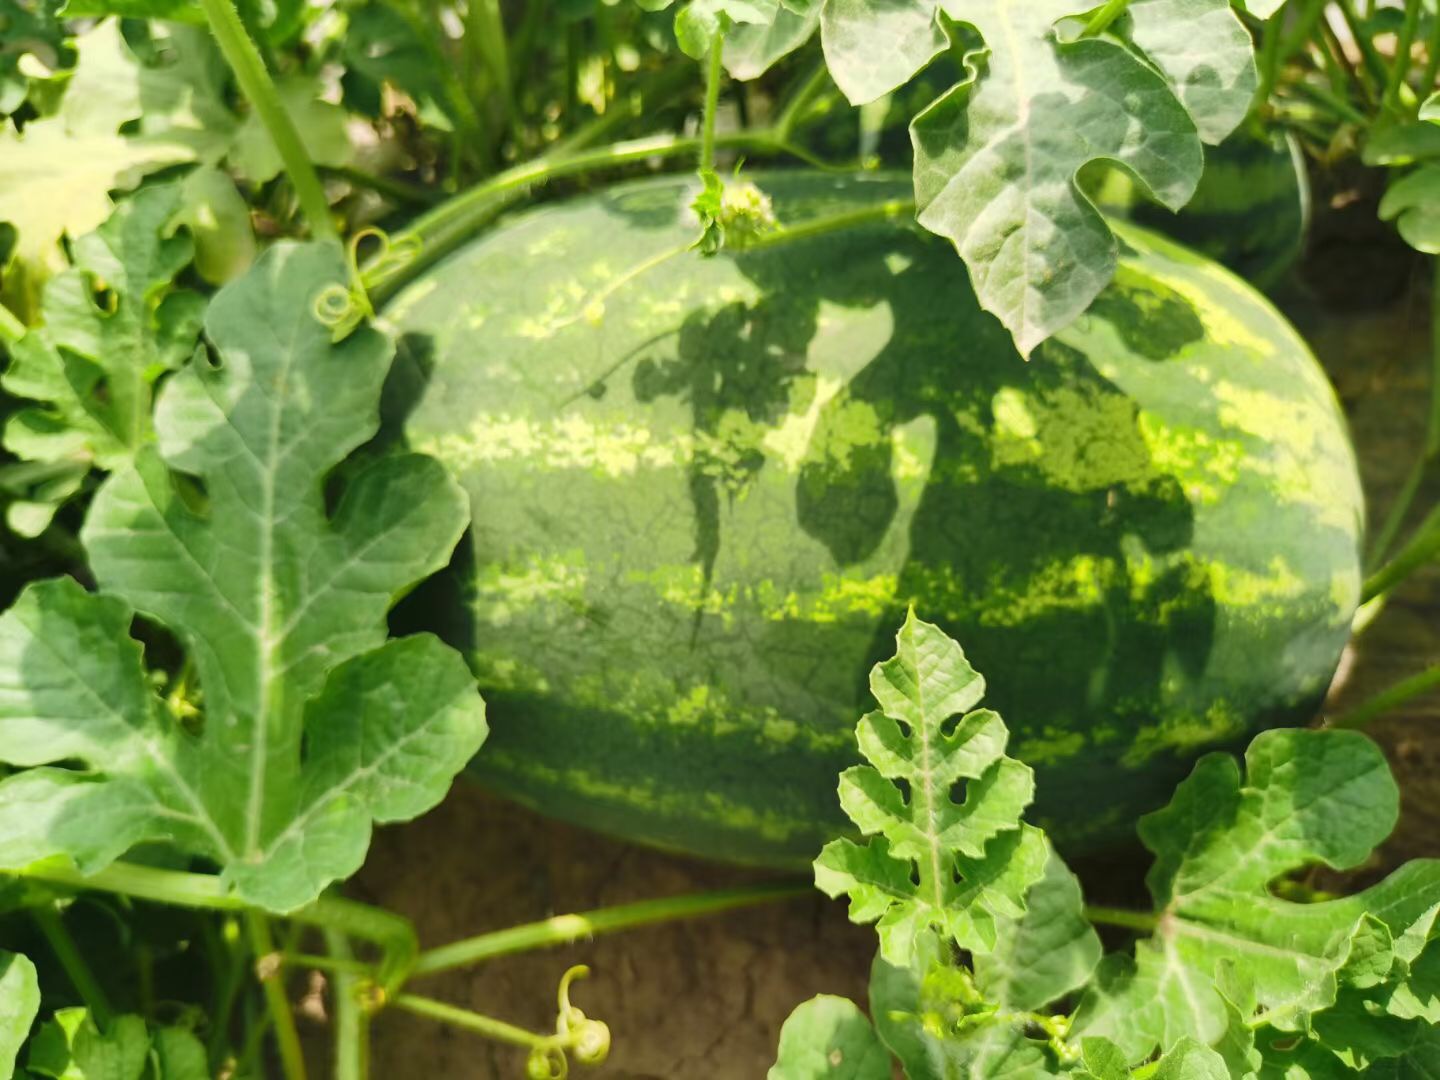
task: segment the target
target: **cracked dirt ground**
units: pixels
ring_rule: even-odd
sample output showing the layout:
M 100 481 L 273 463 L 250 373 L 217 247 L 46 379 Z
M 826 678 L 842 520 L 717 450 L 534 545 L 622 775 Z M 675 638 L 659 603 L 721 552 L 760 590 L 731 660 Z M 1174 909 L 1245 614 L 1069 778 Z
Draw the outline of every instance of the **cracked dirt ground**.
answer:
M 518 957 L 416 983 L 416 990 L 542 1031 L 554 1023 L 554 987 L 567 966 L 586 962 L 594 974 L 574 988 L 575 1004 L 612 1025 L 612 1056 L 601 1069 L 573 1069 L 576 1080 L 760 1080 L 772 1061 L 780 1024 L 795 1004 L 821 991 L 863 999 L 874 934 L 846 923 L 843 906 L 818 895 L 681 924 L 650 928 Z M 395 908 L 416 919 L 423 942 L 430 945 L 559 913 L 758 880 L 761 875 L 649 852 L 538 818 L 461 782 L 444 805 L 417 823 L 379 831 L 366 869 L 349 888 L 355 896 Z M 1306 270 L 1309 292 L 1284 304 L 1330 370 L 1352 421 L 1375 521 L 1398 488 L 1424 421 L 1427 394 L 1425 301 L 1414 258 L 1361 234 L 1349 237 L 1343 220 L 1321 223 Z M 384 1080 L 510 1080 L 524 1075 L 523 1053 L 392 1010 L 380 1018 L 374 1029 L 373 1075 Z M 1353 651 L 1335 705 L 1351 704 L 1379 687 L 1440 659 L 1440 573 L 1433 569 L 1413 580 Z M 1383 860 L 1440 854 L 1440 707 L 1432 696 L 1376 728 L 1403 780 L 1406 815 Z M 1132 868 L 1081 867 L 1094 897 L 1116 903 L 1136 886 Z

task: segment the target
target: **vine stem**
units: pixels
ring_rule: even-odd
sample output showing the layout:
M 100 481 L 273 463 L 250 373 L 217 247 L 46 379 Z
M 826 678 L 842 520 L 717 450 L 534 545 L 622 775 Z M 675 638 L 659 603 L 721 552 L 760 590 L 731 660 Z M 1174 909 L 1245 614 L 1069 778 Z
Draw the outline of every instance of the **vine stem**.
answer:
M 565 915 L 468 938 L 420 953 L 412 972 L 414 976 L 434 974 L 520 952 L 566 944 L 602 934 L 689 918 L 814 894 L 812 884 L 784 882 L 645 901 Z
M 1159 925 L 1159 918 L 1152 913 L 1136 911 L 1100 905 L 1085 905 L 1084 914 L 1090 922 L 1124 928 L 1146 933 L 1153 933 Z
M 1366 727 L 1375 718 L 1440 685 L 1440 665 L 1435 665 L 1392 685 L 1329 723 L 1329 727 L 1345 729 L 1360 729 Z
M 1129 0 L 1108 0 L 1086 24 L 1082 36 L 1091 37 L 1101 34 L 1125 11 L 1129 4 Z
M 645 161 L 694 153 L 702 144 L 698 138 L 662 134 L 533 160 L 503 171 L 417 218 L 410 228 L 394 237 L 395 246 L 412 241 L 419 245 L 419 255 L 405 263 L 393 262 L 381 269 L 368 262 L 364 274 L 367 291 L 378 308 L 422 270 L 459 245 L 500 214 L 512 200 L 532 186 L 568 176 Z M 715 136 L 716 146 L 735 146 L 762 153 L 796 153 L 794 148 L 767 129 Z
M 703 171 L 713 169 L 715 152 L 715 127 L 720 87 L 723 71 L 722 64 L 725 26 L 723 15 L 721 25 L 711 44 L 707 62 L 704 107 L 702 122 L 699 168 Z
M 45 904 L 31 909 L 31 915 L 82 1001 L 99 1027 L 105 1030 L 113 1013 L 109 1000 L 53 905 Z
M 305 1080 L 307 1076 L 303 1053 L 290 1004 L 285 991 L 283 965 L 278 963 L 268 919 L 258 911 L 250 910 L 245 913 L 246 928 L 256 963 L 256 976 L 261 985 L 273 1026 L 283 1074 L 287 1080 Z
M 218 876 L 160 869 L 118 862 L 88 876 L 71 867 L 44 862 L 4 873 L 74 888 L 97 890 L 165 904 L 220 911 L 246 912 L 252 909 L 226 890 Z M 286 919 L 323 929 L 329 928 L 380 946 L 384 953 L 381 972 L 385 989 L 396 989 L 411 969 L 419 949 L 414 928 L 407 919 L 388 911 L 338 896 L 323 896 L 312 903 L 286 915 Z
M 1420 17 L 1420 0 L 1405 0 L 1404 21 L 1397 37 L 1395 52 L 1382 99 L 1382 106 L 1391 109 L 1399 108 L 1400 94 L 1411 65 L 1411 53 L 1418 30 Z
M 1427 48 L 1427 60 L 1420 85 L 1426 92 L 1440 83 L 1440 12 L 1431 24 L 1431 32 Z
M 785 102 L 773 124 L 772 130 L 777 140 L 787 141 L 805 110 L 824 86 L 829 77 L 827 65 L 822 60 L 817 64 Z
M 456 1027 L 474 1032 L 495 1040 L 531 1049 L 554 1045 L 554 1035 L 540 1035 L 500 1020 L 426 997 L 409 993 L 396 996 L 391 1003 L 394 1007 Z
M 327 928 L 324 933 L 327 949 L 337 968 L 332 972 L 335 1049 L 335 1080 L 366 1080 L 369 1071 L 368 1016 L 360 1002 L 362 980 L 359 976 L 367 967 L 354 959 L 348 939 L 337 931 Z
M 247 33 L 232 0 L 199 0 L 211 30 L 242 91 L 263 122 L 283 163 L 313 236 L 324 239 L 339 239 L 320 179 L 291 118 L 284 106 L 254 42 Z

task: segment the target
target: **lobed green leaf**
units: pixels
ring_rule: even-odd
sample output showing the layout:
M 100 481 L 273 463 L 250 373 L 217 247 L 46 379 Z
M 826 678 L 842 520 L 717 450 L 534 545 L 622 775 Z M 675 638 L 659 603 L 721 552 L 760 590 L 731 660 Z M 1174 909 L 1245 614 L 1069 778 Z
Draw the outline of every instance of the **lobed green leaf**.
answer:
M 872 669 L 869 687 L 882 709 L 862 718 L 857 731 L 860 751 L 871 765 L 854 767 L 840 775 L 840 801 L 847 814 L 871 840 L 863 846 L 842 838 L 827 845 L 815 862 L 816 885 L 829 896 L 850 895 L 852 921 L 877 921 L 883 955 L 898 967 L 907 964 L 918 934 L 931 927 L 940 928 L 963 949 L 989 949 L 995 945 L 998 919 L 1021 915 L 1025 892 L 1043 873 L 1047 855 L 1042 833 L 1019 820 L 1033 793 L 1032 770 L 1003 754 L 1008 735 L 999 716 L 988 710 L 967 711 L 983 697 L 984 681 L 968 664 L 960 647 L 937 627 L 916 619 L 912 610 L 897 636 L 897 655 Z M 955 789 L 963 784 L 964 802 L 955 802 Z
M 408 454 L 377 460 L 352 476 L 331 515 L 322 488 L 330 471 L 376 431 L 378 397 L 391 357 L 390 343 L 376 331 L 360 329 L 337 346 L 312 310 L 316 292 L 345 274 L 340 251 L 333 246 L 280 244 L 213 299 L 205 323 L 220 364 L 194 363 L 170 378 L 156 408 L 158 447 L 146 447 L 99 490 L 81 535 L 103 592 L 92 596 L 67 579 L 33 584 L 0 621 L 0 760 L 28 769 L 0 781 L 0 867 L 62 855 L 92 873 L 143 841 L 163 841 L 213 862 L 244 901 L 275 910 L 293 910 L 359 868 L 373 821 L 404 820 L 436 803 L 485 736 L 484 709 L 461 657 L 428 635 L 386 643 L 385 612 L 398 596 L 445 563 L 468 518 L 463 494 L 434 459 Z M 178 637 L 195 666 L 203 696 L 203 724 L 193 733 L 155 697 L 128 629 L 136 611 L 165 625 Z

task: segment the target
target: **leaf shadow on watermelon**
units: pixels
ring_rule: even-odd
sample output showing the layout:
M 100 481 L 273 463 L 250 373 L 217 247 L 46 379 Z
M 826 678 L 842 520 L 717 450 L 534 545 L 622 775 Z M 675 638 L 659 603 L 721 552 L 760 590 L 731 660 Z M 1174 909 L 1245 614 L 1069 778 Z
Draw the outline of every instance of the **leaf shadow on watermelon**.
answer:
M 493 733 L 472 774 L 542 812 L 647 843 L 733 861 L 800 866 L 845 825 L 835 794 L 836 774 L 855 760 L 854 722 L 870 705 L 865 673 L 884 655 L 908 603 L 962 642 L 1013 733 L 1011 752 L 1038 768 L 1038 817 L 1069 856 L 1133 841 L 1133 816 L 1160 804 L 1197 754 L 1277 723 L 1304 722 L 1313 703 L 1310 655 L 1330 648 L 1331 571 L 1348 539 L 1307 501 L 1279 499 L 1272 472 L 1243 477 L 1237 497 L 1225 454 L 1242 454 L 1271 469 L 1267 432 L 1225 421 L 1221 389 L 1275 408 L 1279 425 L 1301 404 L 1323 422 L 1329 401 L 1305 401 L 1306 359 L 1232 288 L 1145 237 L 1080 327 L 1022 361 L 997 323 L 980 311 L 951 248 L 893 224 L 852 228 L 716 258 L 675 257 L 607 295 L 599 322 L 573 318 L 581 303 L 631 268 L 692 238 L 689 179 L 662 177 L 538 209 L 462 251 L 397 304 L 400 363 L 415 379 L 393 422 L 447 459 L 471 495 L 475 525 L 450 568 L 394 613 L 396 630 L 432 628 L 469 655 L 491 710 Z M 905 193 L 908 177 L 837 178 L 793 171 L 756 177 L 791 224 Z M 1225 311 L 1210 312 L 1227 301 L 1260 323 L 1260 346 L 1226 333 Z M 1289 559 L 1303 596 L 1274 611 L 1275 559 Z
M 933 459 L 908 525 L 909 548 L 889 615 L 877 621 L 869 658 L 854 674 L 856 707 L 865 703 L 867 669 L 893 651 L 893 630 L 910 604 L 962 643 L 974 666 L 989 676 L 987 704 L 1008 718 L 1020 741 L 1046 731 L 1072 735 L 1091 765 L 1079 768 L 1069 752 L 1062 772 L 1040 759 L 1036 817 L 1084 804 L 1099 785 L 1138 783 L 1115 759 L 1140 729 L 1151 724 L 1168 664 L 1196 677 L 1206 668 L 1217 608 L 1204 574 L 1186 555 L 1194 527 L 1194 511 L 1178 480 L 1153 460 L 1134 400 L 1099 372 L 1091 358 L 1053 339 L 1027 362 L 1014 352 L 1001 325 L 979 308 L 954 257 L 942 244 L 907 233 L 876 229 L 863 260 L 900 269 L 888 275 L 818 273 L 782 248 L 736 259 L 767 297 L 786 296 L 795 321 L 815 327 L 821 300 L 847 307 L 888 304 L 896 331 L 889 342 L 822 407 L 796 485 L 797 522 L 844 568 L 869 560 L 902 513 L 903 481 L 896 479 L 904 429 L 921 423 L 933 431 Z M 1121 275 L 1093 311 L 1120 329 L 1126 345 L 1153 362 L 1166 362 L 1205 334 L 1199 319 L 1183 299 Z M 1169 567 L 1143 582 L 1128 569 L 1137 546 Z M 1092 579 L 1037 585 L 1060 566 Z M 1163 768 L 1152 799 L 1162 800 L 1173 776 Z M 996 433 L 1008 427 L 1015 445 L 1007 451 Z M 1101 722 L 1115 727 L 1109 739 L 1094 737 Z

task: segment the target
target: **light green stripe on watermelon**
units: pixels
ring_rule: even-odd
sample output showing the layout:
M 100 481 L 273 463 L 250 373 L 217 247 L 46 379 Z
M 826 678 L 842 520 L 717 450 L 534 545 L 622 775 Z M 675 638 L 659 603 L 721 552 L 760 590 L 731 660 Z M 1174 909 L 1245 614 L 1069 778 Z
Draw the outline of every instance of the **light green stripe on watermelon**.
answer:
M 598 322 L 583 313 L 619 274 L 690 237 L 687 182 L 663 178 L 524 213 L 435 268 L 385 312 L 402 334 L 396 397 L 409 440 L 446 460 L 470 492 L 475 525 L 453 574 L 411 601 L 407 618 L 441 628 L 469 656 L 492 708 L 493 740 L 472 768 L 487 784 L 554 815 L 659 846 L 741 861 L 802 865 L 844 823 L 835 796 L 837 773 L 854 760 L 854 722 L 867 707 L 865 672 L 889 651 L 907 603 L 962 642 L 1040 780 L 1036 814 L 1071 853 L 1113 844 L 1140 812 L 1161 802 L 1198 753 L 1270 725 L 1308 720 L 1334 669 L 1357 597 L 1361 496 L 1343 423 L 1325 377 L 1294 332 L 1255 291 L 1215 264 L 1135 227 L 1121 226 L 1121 272 L 1088 314 L 1025 362 L 976 303 L 953 253 L 912 229 L 880 224 L 710 259 L 682 255 L 606 296 Z M 800 221 L 906 193 L 905 178 L 833 178 L 799 172 L 759 176 L 785 221 Z

